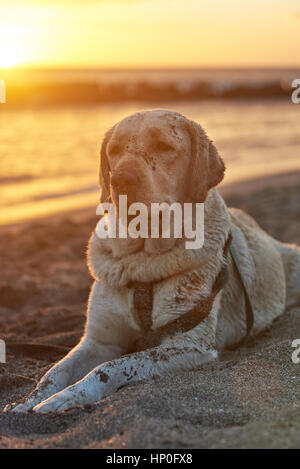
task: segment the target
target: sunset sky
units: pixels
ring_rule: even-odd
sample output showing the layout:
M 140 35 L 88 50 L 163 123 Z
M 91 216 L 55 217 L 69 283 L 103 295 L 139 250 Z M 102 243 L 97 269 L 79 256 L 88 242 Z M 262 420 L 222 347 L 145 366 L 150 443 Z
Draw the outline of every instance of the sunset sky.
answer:
M 251 66 L 299 66 L 300 50 L 300 0 L 101 0 L 0 0 L 0 67 L 8 67 L 12 65 L 22 65 L 38 67 L 150 67 Z

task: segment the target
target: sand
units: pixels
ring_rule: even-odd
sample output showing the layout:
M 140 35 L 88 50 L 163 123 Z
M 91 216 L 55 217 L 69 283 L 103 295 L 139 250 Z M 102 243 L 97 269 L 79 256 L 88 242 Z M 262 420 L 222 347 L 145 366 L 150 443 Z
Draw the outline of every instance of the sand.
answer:
M 130 385 L 98 403 L 59 414 L 47 415 L 0 413 L 0 448 L 300 448 L 300 365 L 292 362 L 292 340 L 300 337 L 300 307 L 290 311 L 276 321 L 271 327 L 245 347 L 233 352 L 225 352 L 218 362 L 205 365 L 198 370 L 160 379 Z M 7 342 L 7 364 L 0 364 L 0 409 L 30 392 L 41 375 L 79 341 L 83 330 L 87 299 L 91 281 L 85 262 L 85 252 L 88 238 L 97 220 L 92 209 L 65 215 L 59 215 L 24 224 L 1 228 L 0 237 L 1 274 L 0 279 L 0 338 Z M 300 174 L 296 173 L 283 177 L 276 176 L 254 181 L 247 184 L 224 187 L 222 191 L 228 204 L 245 209 L 272 235 L 283 241 L 300 243 Z

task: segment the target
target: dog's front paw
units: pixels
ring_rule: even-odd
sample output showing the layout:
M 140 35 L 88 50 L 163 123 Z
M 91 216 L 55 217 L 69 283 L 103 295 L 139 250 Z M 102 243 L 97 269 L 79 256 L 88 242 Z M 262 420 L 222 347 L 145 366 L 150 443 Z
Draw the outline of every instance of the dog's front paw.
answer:
M 16 402 L 12 403 L 6 405 L 3 410 L 5 412 L 27 412 L 31 410 L 37 403 L 37 400 L 33 398 L 30 398 L 20 403 Z
M 44 400 L 38 404 L 33 409 L 33 411 L 38 413 L 61 412 L 74 407 L 97 402 L 109 394 L 106 381 L 108 380 L 108 376 L 104 372 L 100 376 L 100 380 L 97 373 L 91 372 L 87 377 Z
M 94 402 L 98 400 L 98 396 L 92 396 L 84 390 L 76 388 L 76 385 L 68 387 L 69 388 L 57 393 L 45 400 L 40 403 L 33 408 L 33 412 L 40 413 L 57 412 L 61 412 L 74 407 Z
M 80 399 L 76 399 L 73 393 L 68 391 L 62 391 L 45 400 L 40 403 L 33 408 L 33 412 L 40 413 L 56 412 L 60 412 L 76 406 L 81 404 Z
M 4 413 L 5 412 L 13 411 L 18 405 L 18 403 L 14 402 L 13 403 L 7 404 L 3 409 Z

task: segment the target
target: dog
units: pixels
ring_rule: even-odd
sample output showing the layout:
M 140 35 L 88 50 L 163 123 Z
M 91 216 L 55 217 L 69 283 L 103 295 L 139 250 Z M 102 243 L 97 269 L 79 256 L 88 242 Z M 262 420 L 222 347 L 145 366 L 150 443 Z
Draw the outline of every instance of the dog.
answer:
M 62 411 L 75 406 L 94 403 L 110 395 L 127 384 L 199 368 L 202 364 L 217 359 L 219 352 L 238 343 L 246 336 L 252 337 L 262 331 L 289 308 L 299 303 L 300 248 L 277 241 L 264 232 L 249 215 L 238 209 L 228 209 L 216 187 L 224 178 L 225 166 L 214 144 L 209 140 L 201 126 L 176 112 L 161 110 L 154 110 L 135 113 L 114 126 L 106 135 L 101 148 L 100 165 L 101 202 L 111 202 L 118 209 L 118 195 L 126 194 L 130 203 L 138 201 L 149 206 L 154 202 L 204 203 L 204 245 L 198 249 L 185 249 L 185 239 L 173 238 L 101 239 L 93 232 L 88 246 L 88 265 L 94 281 L 89 298 L 86 327 L 82 340 L 71 352 L 48 371 L 28 398 L 21 403 L 11 405 L 8 409 L 18 412 L 32 410 L 38 413 Z M 249 330 L 246 319 L 250 309 L 252 322 Z M 235 257 L 228 253 L 229 244 L 234 249 Z

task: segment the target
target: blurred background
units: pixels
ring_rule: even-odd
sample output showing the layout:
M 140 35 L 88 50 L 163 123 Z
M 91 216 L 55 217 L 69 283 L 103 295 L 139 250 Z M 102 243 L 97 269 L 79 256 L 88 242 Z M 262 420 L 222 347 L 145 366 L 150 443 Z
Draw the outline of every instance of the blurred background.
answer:
M 178 111 L 200 123 L 214 141 L 226 163 L 227 169 L 224 185 L 259 177 L 300 170 L 300 105 L 293 104 L 291 82 L 300 76 L 300 9 L 299 0 L 200 0 L 0 0 L 0 79 L 6 82 L 6 104 L 0 104 L 0 224 L 10 224 L 68 210 L 96 206 L 99 198 L 97 186 L 98 155 L 104 132 L 125 116 L 141 109 L 166 108 Z

